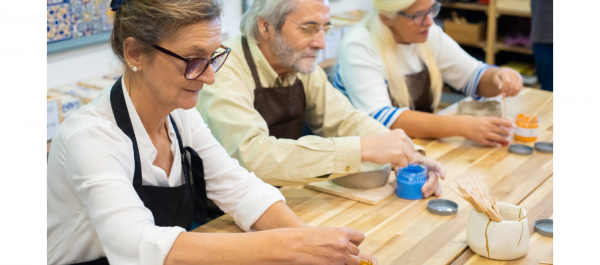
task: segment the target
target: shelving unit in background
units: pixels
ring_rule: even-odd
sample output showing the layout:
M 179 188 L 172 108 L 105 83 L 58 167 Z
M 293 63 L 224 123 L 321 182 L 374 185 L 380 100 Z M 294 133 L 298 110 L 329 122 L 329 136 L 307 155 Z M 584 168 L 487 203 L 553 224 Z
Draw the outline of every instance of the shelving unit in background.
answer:
M 487 33 L 486 40 L 476 45 L 458 42 L 459 44 L 464 45 L 482 48 L 485 52 L 486 63 L 491 65 L 495 64 L 495 55 L 500 51 L 505 51 L 532 55 L 533 53 L 531 48 L 523 47 L 514 47 L 508 46 L 501 42 L 497 42 L 497 20 L 500 15 L 506 15 L 524 17 L 531 17 L 530 2 L 529 0 L 501 0 L 501 4 L 496 0 L 490 0 L 489 5 L 485 5 L 477 3 L 465 3 L 457 2 L 453 3 L 443 2 L 441 7 L 464 10 L 481 11 L 487 13 Z

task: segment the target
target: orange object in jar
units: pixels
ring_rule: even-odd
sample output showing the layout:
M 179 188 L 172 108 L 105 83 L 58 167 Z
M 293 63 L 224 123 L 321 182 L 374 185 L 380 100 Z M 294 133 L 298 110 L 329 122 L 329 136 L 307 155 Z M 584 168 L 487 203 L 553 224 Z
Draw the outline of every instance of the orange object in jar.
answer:
M 537 117 L 534 116 L 529 122 L 531 116 L 526 114 L 519 114 L 515 122 L 517 126 L 514 130 L 514 139 L 518 141 L 529 142 L 535 142 L 537 139 L 539 133 Z

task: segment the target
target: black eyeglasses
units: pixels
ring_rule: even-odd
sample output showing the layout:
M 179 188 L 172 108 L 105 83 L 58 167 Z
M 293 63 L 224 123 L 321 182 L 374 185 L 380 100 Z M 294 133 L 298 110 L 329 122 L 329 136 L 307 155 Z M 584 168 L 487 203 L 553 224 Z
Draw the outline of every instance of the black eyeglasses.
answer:
M 184 73 L 184 77 L 188 80 L 192 80 L 198 78 L 207 69 L 209 64 L 213 66 L 213 72 L 216 73 L 222 66 L 226 60 L 231 50 L 231 48 L 221 45 L 219 49 L 214 52 L 215 55 L 210 58 L 212 59 L 202 58 L 185 58 L 157 45 L 153 45 L 152 47 L 166 54 L 183 61 L 186 62 L 186 68 Z
M 427 15 L 431 15 L 433 19 L 434 18 L 437 17 L 441 8 L 441 4 L 437 2 L 428 10 L 424 11 L 420 11 L 416 13 L 413 15 L 409 15 L 403 12 L 400 11 L 396 14 L 412 19 L 415 25 L 419 26 L 424 24 L 424 23 L 427 19 Z

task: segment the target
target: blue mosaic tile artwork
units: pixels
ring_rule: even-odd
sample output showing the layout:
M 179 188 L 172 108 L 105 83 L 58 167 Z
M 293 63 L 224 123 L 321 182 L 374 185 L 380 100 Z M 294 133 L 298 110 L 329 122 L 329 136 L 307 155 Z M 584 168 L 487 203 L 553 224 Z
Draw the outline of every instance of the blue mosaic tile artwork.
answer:
M 71 22 L 73 25 L 73 38 L 77 38 L 94 35 L 112 29 L 112 27 L 108 27 L 105 22 L 107 18 L 106 11 L 106 6 L 104 3 L 99 5 L 92 0 L 70 0 L 72 17 Z
M 71 16 L 71 8 L 69 3 L 61 3 L 57 4 L 47 5 L 47 42 L 49 43 L 73 38 L 72 26 L 70 18 Z M 48 0 L 48 3 L 53 2 L 58 2 L 55 0 Z

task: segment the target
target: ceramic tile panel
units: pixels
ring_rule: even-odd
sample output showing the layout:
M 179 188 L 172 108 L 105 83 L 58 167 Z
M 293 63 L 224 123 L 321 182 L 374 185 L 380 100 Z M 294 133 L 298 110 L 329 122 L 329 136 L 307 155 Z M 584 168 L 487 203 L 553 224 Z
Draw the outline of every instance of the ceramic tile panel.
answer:
M 96 4 L 94 0 L 70 0 L 72 17 L 71 22 L 73 25 L 73 38 L 77 38 L 94 35 L 103 32 L 107 26 L 105 25 L 106 15 L 106 7 L 105 3 L 99 4 L 101 5 Z
M 47 42 L 49 43 L 73 38 L 73 29 L 70 18 L 71 16 L 71 8 L 70 3 L 60 3 L 56 4 L 47 4 Z M 48 3 L 53 2 L 59 2 L 56 0 L 48 0 Z

